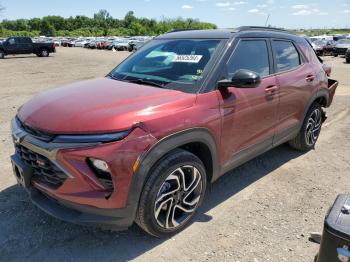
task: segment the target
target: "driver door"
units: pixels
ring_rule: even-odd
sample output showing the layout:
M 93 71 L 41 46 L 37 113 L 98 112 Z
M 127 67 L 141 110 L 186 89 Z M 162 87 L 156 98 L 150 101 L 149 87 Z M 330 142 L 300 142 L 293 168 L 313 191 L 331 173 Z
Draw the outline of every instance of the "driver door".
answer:
M 249 156 L 253 157 L 271 148 L 275 131 L 275 126 L 277 118 L 277 108 L 279 100 L 278 95 L 278 88 L 275 76 L 273 74 L 272 56 L 268 39 L 263 39 L 241 39 L 237 44 L 233 52 L 226 65 L 224 78 L 228 79 L 232 79 L 232 75 L 239 69 L 246 69 L 258 73 L 262 79 L 260 84 L 254 88 L 237 88 L 233 86 L 221 91 L 219 96 L 222 119 L 222 128 L 221 147 L 228 165 L 232 165 L 240 159 L 246 161 Z
M 16 54 L 17 50 L 17 48 L 18 44 L 17 39 L 12 37 L 13 38 L 9 38 L 6 42 L 7 42 L 6 51 L 9 54 Z

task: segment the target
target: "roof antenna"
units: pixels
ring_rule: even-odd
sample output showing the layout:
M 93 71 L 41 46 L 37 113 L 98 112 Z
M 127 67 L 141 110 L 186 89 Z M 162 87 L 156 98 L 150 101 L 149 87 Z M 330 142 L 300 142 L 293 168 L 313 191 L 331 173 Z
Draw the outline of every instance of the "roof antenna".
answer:
M 270 14 L 268 14 L 265 24 L 265 28 L 267 25 L 268 21 L 270 17 Z

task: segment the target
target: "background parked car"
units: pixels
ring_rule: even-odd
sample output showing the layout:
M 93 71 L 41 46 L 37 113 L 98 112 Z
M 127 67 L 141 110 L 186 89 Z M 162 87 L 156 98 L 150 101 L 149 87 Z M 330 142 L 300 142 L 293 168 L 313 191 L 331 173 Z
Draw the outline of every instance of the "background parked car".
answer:
M 126 39 L 120 39 L 122 40 L 117 40 L 116 44 L 114 44 L 114 48 L 119 51 L 124 51 L 128 50 L 128 48 L 130 40 Z
M 84 47 L 84 45 L 88 42 L 84 39 L 79 39 L 81 40 L 76 40 L 74 44 L 75 47 Z
M 61 46 L 66 47 L 74 47 L 74 39 L 69 39 L 62 41 L 62 42 Z
M 131 42 L 130 40 L 128 47 L 128 51 L 131 52 L 135 51 L 141 48 L 146 42 L 147 41 L 138 40 L 134 41 L 136 40 L 132 40 Z
M 88 48 L 92 49 L 96 49 L 97 47 L 97 41 L 94 40 L 90 42 L 89 41 Z
M 343 55 L 345 55 L 348 49 L 349 47 L 350 49 L 350 39 L 342 39 L 338 41 L 334 48 L 334 56 Z
M 105 45 L 106 41 L 98 41 L 96 44 L 96 48 L 99 49 L 104 49 L 105 47 Z
M 334 48 L 337 43 L 336 41 L 332 40 L 317 40 L 312 43 L 312 44 L 315 50 L 317 55 L 321 56 L 326 55 L 333 55 Z

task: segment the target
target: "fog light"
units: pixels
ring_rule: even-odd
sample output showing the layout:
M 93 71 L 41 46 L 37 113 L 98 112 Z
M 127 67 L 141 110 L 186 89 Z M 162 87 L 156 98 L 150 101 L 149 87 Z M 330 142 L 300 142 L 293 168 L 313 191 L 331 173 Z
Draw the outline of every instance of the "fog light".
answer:
M 110 171 L 108 165 L 105 161 L 97 159 L 91 158 L 90 159 L 90 160 L 92 164 L 95 168 L 104 172 L 110 173 Z

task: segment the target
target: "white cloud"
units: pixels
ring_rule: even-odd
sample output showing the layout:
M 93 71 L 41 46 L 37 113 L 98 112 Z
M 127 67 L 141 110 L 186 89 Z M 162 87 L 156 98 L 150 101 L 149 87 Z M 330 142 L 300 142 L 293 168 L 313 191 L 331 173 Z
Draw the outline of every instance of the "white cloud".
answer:
M 181 8 L 184 9 L 192 9 L 193 7 L 194 6 L 186 5 L 182 5 Z
M 273 4 L 274 4 L 274 0 L 267 0 L 266 3 L 270 5 Z
M 259 13 L 260 10 L 258 9 L 251 9 L 247 12 L 252 13 Z
M 348 9 L 346 10 L 344 10 L 343 13 L 349 14 L 350 12 L 350 10 Z
M 229 7 L 228 10 L 232 11 L 237 9 L 233 7 Z
M 311 9 L 306 5 L 295 5 L 290 8 L 295 9 L 297 10 L 291 15 L 301 16 L 312 15 L 319 15 L 321 16 L 328 15 L 328 12 L 326 12 L 322 11 L 317 8 L 313 8 Z M 316 6 L 313 4 L 311 4 L 311 6 Z
M 231 5 L 230 2 L 219 2 L 215 4 L 217 5 L 215 6 L 222 7 L 227 7 Z
M 268 6 L 265 4 L 259 4 L 255 6 L 258 8 L 265 8 Z
M 305 9 L 309 7 L 307 5 L 303 5 L 299 4 L 297 5 L 290 6 L 292 7 L 290 8 L 297 9 Z
M 236 1 L 238 2 L 233 2 L 233 5 L 243 5 L 248 3 L 244 1 Z
M 296 16 L 301 15 L 311 15 L 313 12 L 312 11 L 303 9 L 303 10 L 298 11 L 292 14 L 293 15 L 298 15 Z

